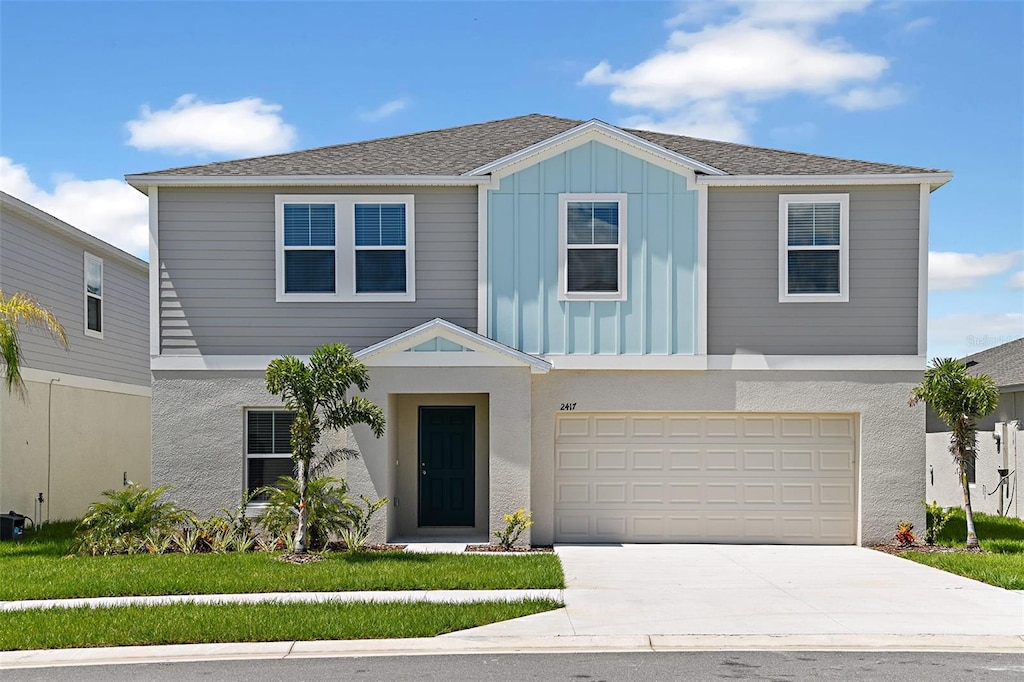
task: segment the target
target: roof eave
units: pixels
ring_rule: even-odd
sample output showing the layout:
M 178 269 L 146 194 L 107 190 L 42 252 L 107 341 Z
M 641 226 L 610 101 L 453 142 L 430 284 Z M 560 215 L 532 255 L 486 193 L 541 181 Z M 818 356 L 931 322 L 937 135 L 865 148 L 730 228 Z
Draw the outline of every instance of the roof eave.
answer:
M 716 176 L 698 176 L 697 184 L 715 187 L 746 186 L 809 186 L 848 185 L 913 185 L 928 184 L 933 191 L 950 181 L 954 175 L 950 172 L 930 172 L 926 173 L 848 174 L 800 175 L 738 175 Z
M 490 176 L 412 175 L 250 175 L 246 176 L 146 174 L 125 175 L 126 183 L 147 194 L 147 187 L 259 187 L 282 186 L 474 186 L 489 184 Z

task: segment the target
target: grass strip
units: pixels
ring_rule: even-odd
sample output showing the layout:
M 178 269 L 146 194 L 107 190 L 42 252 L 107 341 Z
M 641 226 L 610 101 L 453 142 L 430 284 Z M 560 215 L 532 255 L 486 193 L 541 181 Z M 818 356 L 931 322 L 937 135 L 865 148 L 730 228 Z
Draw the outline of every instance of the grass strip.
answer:
M 1024 554 L 1015 554 L 931 553 L 907 551 L 899 555 L 919 563 L 1010 590 L 1024 590 Z
M 500 556 L 481 554 L 428 554 L 389 552 L 355 554 L 329 553 L 326 561 L 298 565 L 279 561 L 271 553 L 132 555 L 89 557 L 67 557 L 72 524 L 53 524 L 21 541 L 0 543 L 0 564 L 7 575 L 19 578 L 0 581 L 0 600 L 179 594 L 228 594 L 265 592 L 395 590 L 564 588 L 561 564 L 555 555 Z
M 283 603 L 203 605 L 187 604 L 98 608 L 79 607 L 7 612 L 0 621 L 0 650 L 19 650 L 168 644 L 429 637 L 560 608 L 562 604 L 549 600 L 525 600 L 512 602 L 489 602 L 458 604 L 435 604 L 418 602 L 289 604 Z

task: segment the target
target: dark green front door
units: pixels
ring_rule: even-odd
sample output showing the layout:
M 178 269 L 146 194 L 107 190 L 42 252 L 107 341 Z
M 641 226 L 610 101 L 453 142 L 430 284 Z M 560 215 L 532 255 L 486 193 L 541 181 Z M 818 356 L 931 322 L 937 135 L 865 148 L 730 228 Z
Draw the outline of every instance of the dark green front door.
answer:
M 474 526 L 474 433 L 475 407 L 432 407 L 420 406 L 419 414 L 419 526 Z

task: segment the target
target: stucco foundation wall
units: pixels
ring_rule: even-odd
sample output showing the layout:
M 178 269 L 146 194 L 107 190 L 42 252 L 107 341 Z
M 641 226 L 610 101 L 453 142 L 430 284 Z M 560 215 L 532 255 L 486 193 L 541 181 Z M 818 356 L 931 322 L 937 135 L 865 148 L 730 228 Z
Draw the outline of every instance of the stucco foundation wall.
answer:
M 489 422 L 487 434 L 487 497 L 489 509 L 484 529 L 490 534 L 500 526 L 503 514 L 530 505 L 530 374 L 527 368 L 371 368 L 370 372 L 370 390 L 364 395 L 385 410 L 388 424 L 384 437 L 377 440 L 366 426 L 357 426 L 323 445 L 330 447 L 346 446 L 359 450 L 360 458 L 340 464 L 334 474 L 347 480 L 352 496 L 389 497 L 392 502 L 375 516 L 370 541 L 381 541 L 399 530 L 394 500 L 399 490 L 398 462 L 416 462 L 416 453 L 404 451 L 416 445 L 400 438 L 399 417 L 406 402 L 401 395 L 445 394 L 445 401 L 454 398 L 453 394 L 472 394 L 464 404 L 473 404 L 481 396 L 486 397 Z M 279 400 L 265 391 L 262 372 L 170 372 L 154 372 L 153 399 L 153 483 L 176 485 L 172 495 L 177 502 L 201 514 L 210 514 L 222 507 L 236 507 L 242 496 L 244 473 L 244 409 L 248 407 L 280 407 Z M 401 504 L 416 504 L 400 495 Z
M 81 518 L 90 503 L 99 500 L 103 491 L 122 487 L 124 477 L 143 485 L 150 484 L 150 397 L 63 385 L 26 381 L 26 401 L 0 390 L 0 511 L 13 510 L 33 517 L 37 516 L 37 494 L 42 492 L 45 500 L 40 521 Z
M 924 487 L 920 474 L 925 468 L 924 407 L 906 407 L 911 388 L 920 380 L 920 372 L 884 371 L 771 371 L 643 372 L 557 371 L 532 377 L 532 438 L 533 442 L 532 507 L 534 514 L 533 543 L 551 543 L 554 532 L 554 426 L 561 403 L 576 403 L 576 411 L 672 411 L 830 412 L 859 414 L 859 431 L 860 544 L 868 545 L 890 540 L 900 519 L 910 520 L 918 528 L 924 528 Z

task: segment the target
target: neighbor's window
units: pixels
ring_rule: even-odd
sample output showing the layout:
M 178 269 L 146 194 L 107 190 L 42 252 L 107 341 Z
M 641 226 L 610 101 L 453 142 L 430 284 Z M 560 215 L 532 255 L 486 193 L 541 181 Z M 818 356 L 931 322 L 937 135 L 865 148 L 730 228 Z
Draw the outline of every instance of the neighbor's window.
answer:
M 780 252 L 779 257 L 780 285 L 779 302 L 844 302 L 849 300 L 848 283 L 848 245 L 849 195 L 843 194 L 815 195 L 780 195 Z
M 86 252 L 84 258 L 85 328 L 85 335 L 102 339 L 103 333 L 103 260 Z
M 354 205 L 355 249 L 355 293 L 405 293 L 407 280 L 406 204 L 402 203 L 392 203 L 360 204 Z
M 286 203 L 283 207 L 284 253 L 284 293 L 336 293 L 336 241 L 335 208 L 334 204 Z
M 275 486 L 282 476 L 295 476 L 295 467 L 291 456 L 290 431 L 294 416 L 294 412 L 281 410 L 247 410 L 246 415 L 246 447 L 245 451 L 246 467 L 246 490 L 250 492 L 265 486 Z M 266 493 L 256 497 L 253 501 L 262 502 L 270 498 Z
M 565 300 L 625 300 L 626 195 L 622 194 L 562 194 L 560 198 L 560 299 Z

